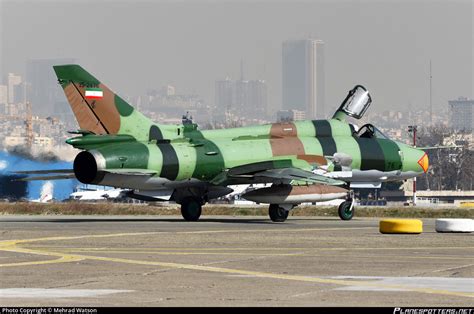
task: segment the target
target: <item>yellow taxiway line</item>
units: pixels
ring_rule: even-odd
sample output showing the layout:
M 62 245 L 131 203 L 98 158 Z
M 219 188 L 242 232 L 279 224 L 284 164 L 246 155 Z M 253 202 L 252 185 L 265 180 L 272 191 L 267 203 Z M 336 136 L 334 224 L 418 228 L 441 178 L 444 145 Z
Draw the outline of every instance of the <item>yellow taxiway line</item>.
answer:
M 337 257 L 342 255 L 326 254 L 312 254 L 310 249 L 305 252 L 283 253 L 241 252 L 231 252 L 220 251 L 222 252 L 209 251 L 206 249 L 194 249 L 195 251 L 187 250 L 183 252 L 160 250 L 147 250 L 111 249 L 106 249 L 92 248 L 88 249 L 84 248 L 70 248 L 68 249 L 55 250 L 55 252 L 62 253 L 90 253 L 123 254 L 140 254 L 163 255 L 167 255 L 171 256 L 176 255 L 214 255 L 221 256 L 225 255 L 238 256 L 277 256 L 298 257 L 302 256 L 309 257 Z M 443 255 L 431 255 L 429 256 L 404 256 L 399 258 L 404 259 L 434 259 L 438 260 L 442 259 L 449 260 L 468 260 L 472 261 L 474 257 L 466 257 Z M 380 258 L 395 259 L 399 256 L 387 255 L 370 255 L 374 258 Z M 367 256 L 359 256 L 364 258 Z M 256 248 L 255 251 L 259 251 Z
M 135 250 L 158 251 L 168 250 L 171 251 L 192 251 L 197 250 L 220 251 L 309 251 L 307 250 L 316 251 L 328 251 L 367 250 L 474 250 L 474 246 L 452 247 L 454 246 L 444 247 L 437 246 L 435 247 L 358 247 L 339 247 L 335 248 L 313 247 L 255 247 L 251 248 L 247 247 L 217 248 L 197 247 L 193 248 L 177 247 L 154 247 L 124 248 L 131 251 Z M 39 246 L 29 245 L 28 248 L 39 249 L 71 249 L 71 246 Z M 107 250 L 107 247 L 75 247 L 76 250 Z
M 8 267 L 27 266 L 41 265 L 50 264 L 61 263 L 74 262 L 81 261 L 85 259 L 77 257 L 76 256 L 72 256 L 64 255 L 58 259 L 50 260 L 35 261 L 29 262 L 22 262 L 12 263 L 0 264 L 0 267 Z
M 313 228 L 291 229 L 248 229 L 244 230 L 236 229 L 214 230 L 194 231 L 185 231 L 171 232 L 167 231 L 147 232 L 126 233 L 104 234 L 91 235 L 73 236 L 67 236 L 49 237 L 29 239 L 12 240 L 0 241 L 0 248 L 4 246 L 15 244 L 37 242 L 50 241 L 73 240 L 77 239 L 100 238 L 131 236 L 160 235 L 158 234 L 204 234 L 227 233 L 245 233 L 256 232 L 260 233 L 265 232 L 276 232 L 280 233 L 283 232 L 287 233 L 296 232 L 325 231 L 353 230 L 378 229 L 375 227 L 351 227 L 349 228 Z

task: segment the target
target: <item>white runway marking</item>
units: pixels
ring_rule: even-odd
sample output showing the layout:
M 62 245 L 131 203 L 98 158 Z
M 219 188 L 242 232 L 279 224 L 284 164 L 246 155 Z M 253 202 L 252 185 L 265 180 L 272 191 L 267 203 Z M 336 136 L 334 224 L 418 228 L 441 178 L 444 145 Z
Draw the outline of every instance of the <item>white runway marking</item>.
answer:
M 92 297 L 111 294 L 118 293 L 131 292 L 134 290 L 121 290 L 99 289 L 56 289 L 34 288 L 11 288 L 7 289 L 0 289 L 0 298 L 60 298 L 83 297 Z
M 435 277 L 382 277 L 360 276 L 336 276 L 330 278 L 345 280 L 372 280 L 382 285 L 378 286 L 368 286 L 360 285 L 348 286 L 337 288 L 334 290 L 357 291 L 409 291 L 402 288 L 392 288 L 388 286 L 405 286 L 409 288 L 424 288 L 437 289 L 454 292 L 474 293 L 474 278 L 457 278 Z M 387 284 L 387 288 L 383 286 Z

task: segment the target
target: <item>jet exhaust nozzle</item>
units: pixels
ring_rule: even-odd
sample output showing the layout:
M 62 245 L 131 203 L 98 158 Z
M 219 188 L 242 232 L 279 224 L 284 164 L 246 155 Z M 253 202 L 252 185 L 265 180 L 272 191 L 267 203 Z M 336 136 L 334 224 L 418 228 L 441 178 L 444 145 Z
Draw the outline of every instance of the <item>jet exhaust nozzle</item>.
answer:
M 74 161 L 73 166 L 74 173 L 76 177 L 80 182 L 85 184 L 98 183 L 102 180 L 103 174 L 100 170 L 105 169 L 105 159 L 99 152 L 95 151 L 81 151 L 76 157 Z

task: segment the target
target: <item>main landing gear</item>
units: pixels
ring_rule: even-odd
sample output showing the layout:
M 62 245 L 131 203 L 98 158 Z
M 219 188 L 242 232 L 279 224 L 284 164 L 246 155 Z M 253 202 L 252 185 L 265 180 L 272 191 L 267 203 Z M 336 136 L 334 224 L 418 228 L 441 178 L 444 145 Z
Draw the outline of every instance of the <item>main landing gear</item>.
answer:
M 354 206 L 354 201 L 353 192 L 351 191 L 348 195 L 347 200 L 342 203 L 339 205 L 338 209 L 338 213 L 339 217 L 343 220 L 350 220 L 353 218 L 355 209 Z
M 200 217 L 202 210 L 202 203 L 201 199 L 194 197 L 188 197 L 184 199 L 183 199 L 181 203 L 181 213 L 183 217 L 186 221 L 197 221 Z
M 284 222 L 288 218 L 289 212 L 289 210 L 294 206 L 290 206 L 290 207 L 278 204 L 270 204 L 269 209 L 269 213 L 270 219 L 274 222 Z

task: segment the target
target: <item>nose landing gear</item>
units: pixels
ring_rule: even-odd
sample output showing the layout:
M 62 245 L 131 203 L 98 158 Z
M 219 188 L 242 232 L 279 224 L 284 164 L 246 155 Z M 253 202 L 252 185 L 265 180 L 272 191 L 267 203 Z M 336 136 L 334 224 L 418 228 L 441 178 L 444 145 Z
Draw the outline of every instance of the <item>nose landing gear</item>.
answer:
M 338 214 L 342 221 L 343 220 L 350 220 L 353 218 L 355 209 L 354 206 L 354 202 L 353 191 L 350 191 L 345 201 L 339 205 L 338 210 Z

